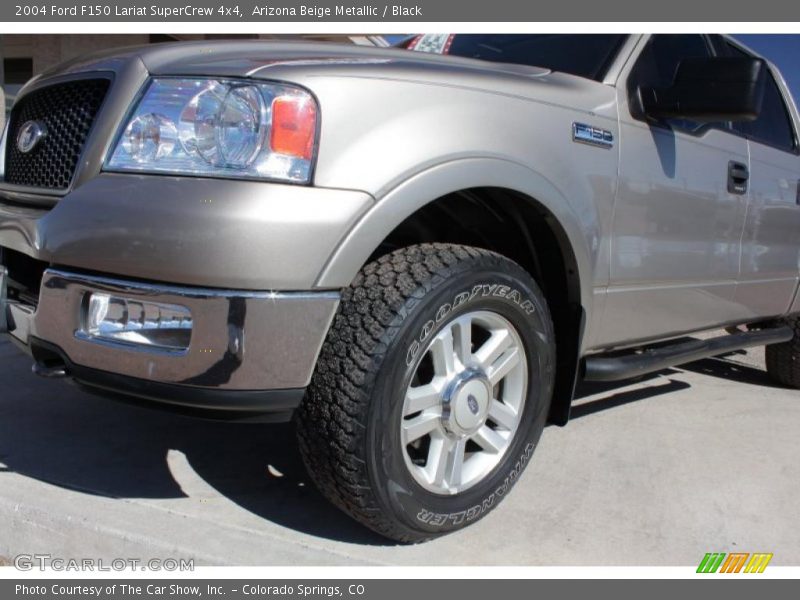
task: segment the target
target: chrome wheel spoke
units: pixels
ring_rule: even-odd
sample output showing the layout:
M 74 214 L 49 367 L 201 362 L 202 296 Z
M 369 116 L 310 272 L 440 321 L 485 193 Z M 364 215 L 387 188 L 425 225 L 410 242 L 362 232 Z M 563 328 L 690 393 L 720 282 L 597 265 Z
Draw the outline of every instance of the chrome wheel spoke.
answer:
M 421 411 L 431 408 L 437 405 L 441 402 L 441 395 L 438 388 L 431 383 L 416 387 L 410 387 L 407 392 L 404 407 L 403 416 L 409 416 Z
M 426 468 L 431 481 L 435 486 L 457 488 L 461 482 L 466 440 L 462 439 L 454 440 L 447 437 L 442 437 L 431 441 Z
M 434 366 L 434 370 L 437 375 L 449 377 L 455 375 L 455 355 L 453 337 L 451 328 L 447 328 L 438 335 L 434 340 L 430 350 Z
M 448 465 L 449 474 L 448 475 L 448 482 L 452 487 L 460 486 L 462 481 L 462 474 L 465 455 L 466 443 L 466 439 L 459 439 L 453 446 L 450 453 L 450 459 Z
M 503 329 L 498 331 L 493 332 L 491 336 L 476 352 L 476 356 L 483 369 L 488 372 L 492 366 L 513 343 L 513 339 L 509 331 Z
M 418 416 L 408 420 L 404 420 L 402 428 L 403 442 L 405 446 L 440 428 L 440 415 L 436 412 L 424 412 Z
M 507 374 L 519 364 L 520 358 L 520 353 L 518 348 L 512 348 L 499 358 L 488 370 L 487 375 L 489 380 L 493 386 L 498 384 Z
M 451 441 L 446 437 L 442 436 L 431 440 L 427 458 L 425 470 L 430 482 L 441 487 L 444 481 L 447 464 L 448 447 Z
M 486 425 L 484 425 L 475 433 L 472 439 L 487 452 L 494 453 L 499 453 L 504 449 L 507 442 L 500 434 Z
M 472 355 L 472 322 L 468 315 L 461 318 L 453 324 L 452 331 L 453 329 L 455 347 L 458 358 L 462 366 L 467 366 L 471 363 Z
M 518 414 L 513 408 L 506 404 L 497 400 L 492 400 L 490 406 L 488 414 L 489 418 L 493 420 L 499 426 L 512 432 L 516 427 L 518 420 Z

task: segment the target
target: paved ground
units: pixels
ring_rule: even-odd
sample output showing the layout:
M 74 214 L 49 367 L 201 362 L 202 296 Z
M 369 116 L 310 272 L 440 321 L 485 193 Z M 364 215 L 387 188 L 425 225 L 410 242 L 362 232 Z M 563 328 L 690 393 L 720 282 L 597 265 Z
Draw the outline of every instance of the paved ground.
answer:
M 38 379 L 30 374 L 29 361 L 7 342 L 0 342 L 0 559 L 22 553 L 47 553 L 63 557 L 193 557 L 198 564 L 315 564 L 692 565 L 708 551 L 773 551 L 773 564 L 800 565 L 800 392 L 771 387 L 759 363 L 763 351 L 698 362 L 631 385 L 584 389 L 568 428 L 548 427 L 531 466 L 504 504 L 474 527 L 427 544 L 405 547 L 388 544 L 331 508 L 310 485 L 300 463 L 289 426 L 219 424 L 159 413 L 90 396 L 64 383 Z

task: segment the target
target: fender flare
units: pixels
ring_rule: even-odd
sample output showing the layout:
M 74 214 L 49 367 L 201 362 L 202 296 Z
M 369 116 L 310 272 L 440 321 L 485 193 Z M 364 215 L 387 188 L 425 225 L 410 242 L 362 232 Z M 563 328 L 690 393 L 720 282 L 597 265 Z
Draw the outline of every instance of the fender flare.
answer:
M 532 199 L 550 212 L 562 229 L 574 256 L 579 278 L 581 303 L 588 316 L 592 306 L 592 261 L 586 234 L 577 215 L 562 192 L 543 176 L 528 167 L 508 160 L 491 158 L 464 158 L 436 165 L 414 175 L 377 198 L 374 204 L 355 224 L 340 242 L 318 276 L 315 288 L 340 288 L 349 285 L 370 256 L 396 227 L 419 209 L 443 196 L 470 188 L 487 187 L 501 188 L 516 192 Z

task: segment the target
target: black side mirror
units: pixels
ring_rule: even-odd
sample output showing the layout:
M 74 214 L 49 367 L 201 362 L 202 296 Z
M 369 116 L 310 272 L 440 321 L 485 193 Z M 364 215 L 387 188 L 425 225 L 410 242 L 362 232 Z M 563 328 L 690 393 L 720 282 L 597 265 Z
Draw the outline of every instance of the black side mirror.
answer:
M 751 121 L 756 119 L 760 113 L 765 87 L 767 68 L 764 60 L 749 57 L 684 58 L 678 65 L 672 86 L 665 88 L 640 88 L 642 107 L 646 115 L 655 119 L 679 118 L 700 122 L 739 121 Z

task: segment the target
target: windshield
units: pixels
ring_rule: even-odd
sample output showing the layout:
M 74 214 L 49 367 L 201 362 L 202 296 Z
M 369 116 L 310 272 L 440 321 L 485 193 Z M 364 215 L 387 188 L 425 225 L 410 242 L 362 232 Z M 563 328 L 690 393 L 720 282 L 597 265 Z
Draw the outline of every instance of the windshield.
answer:
M 626 36 L 618 34 L 538 34 L 534 35 L 502 34 L 423 34 L 406 41 L 400 46 L 415 51 L 451 55 L 488 61 L 535 66 L 600 81 Z

